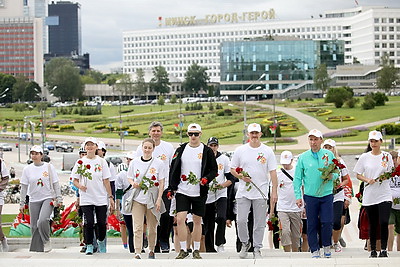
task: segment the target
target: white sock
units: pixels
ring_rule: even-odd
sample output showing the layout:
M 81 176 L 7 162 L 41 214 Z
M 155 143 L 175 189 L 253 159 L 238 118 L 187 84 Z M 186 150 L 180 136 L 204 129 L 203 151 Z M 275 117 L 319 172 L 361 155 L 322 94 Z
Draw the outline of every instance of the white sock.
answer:
M 184 250 L 186 252 L 187 251 L 186 242 L 187 241 L 180 241 L 181 250 Z
M 200 242 L 198 242 L 194 241 L 194 250 L 199 250 L 200 248 Z

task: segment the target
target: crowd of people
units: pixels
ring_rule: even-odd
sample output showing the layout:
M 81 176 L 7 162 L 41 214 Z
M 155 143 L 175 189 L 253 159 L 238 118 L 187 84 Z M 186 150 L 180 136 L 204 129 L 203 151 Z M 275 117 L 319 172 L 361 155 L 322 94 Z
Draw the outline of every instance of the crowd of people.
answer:
M 262 132 L 260 124 L 252 123 L 247 128 L 248 142 L 236 149 L 231 159 L 219 151 L 219 140 L 215 136 L 207 137 L 207 143 L 201 142 L 203 132 L 200 124 L 192 123 L 187 128 L 188 141 L 182 144 L 175 150 L 171 144 L 162 140 L 163 126 L 160 122 L 152 122 L 149 127 L 149 137 L 144 139 L 139 147 L 126 155 L 126 161 L 116 168 L 104 159 L 107 149 L 105 143 L 92 137 L 86 138 L 79 149 L 79 158 L 72 169 L 71 176 L 77 197 L 76 206 L 83 221 L 82 254 L 107 253 L 107 216 L 115 213 L 120 223 L 123 246 L 138 259 L 143 258 L 147 250 L 147 258 L 156 259 L 156 253 L 169 253 L 174 249 L 177 254 L 176 259 L 184 259 L 191 255 L 195 259 L 202 259 L 201 252 L 224 253 L 226 242 L 225 234 L 226 228 L 235 225 L 237 237 L 236 249 L 240 258 L 247 258 L 250 251 L 255 259 L 261 258 L 266 227 L 279 237 L 274 248 L 279 248 L 279 242 L 285 252 L 310 252 L 312 258 L 331 257 L 333 252 L 340 253 L 346 244 L 341 234 L 344 226 L 350 222 L 349 206 L 353 196 L 351 173 L 361 182 L 360 192 L 357 197 L 361 203 L 359 222 L 361 238 L 367 240 L 366 247 L 370 252 L 370 257 L 388 257 L 387 250 L 392 250 L 396 233 L 400 233 L 400 177 L 393 172 L 400 162 L 397 151 L 389 153 L 381 150 L 382 134 L 378 131 L 370 131 L 368 139 L 368 149 L 362 154 L 353 170 L 349 170 L 339 153 L 334 140 L 325 138 L 317 128 L 308 133 L 309 149 L 299 155 L 296 161 L 291 151 L 283 151 L 278 162 L 273 150 L 261 141 Z M 50 219 L 54 208 L 63 205 L 57 173 L 52 163 L 43 162 L 43 149 L 39 146 L 34 146 L 29 150 L 33 163 L 24 168 L 21 179 L 21 213 L 28 204 L 32 237 L 29 251 L 51 252 L 50 229 Z M 5 163 L 1 159 L 1 174 L 0 191 L 5 189 L 9 176 Z M 0 226 L 0 250 L 8 251 L 7 240 Z M 0 221 L 4 198 L 0 192 Z M 400 241 L 397 237 L 397 250 L 400 250 Z

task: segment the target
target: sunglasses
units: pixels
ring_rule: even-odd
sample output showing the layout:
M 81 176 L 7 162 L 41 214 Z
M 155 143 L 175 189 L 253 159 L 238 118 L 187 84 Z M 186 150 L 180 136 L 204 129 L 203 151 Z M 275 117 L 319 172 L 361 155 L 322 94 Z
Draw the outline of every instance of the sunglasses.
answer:
M 197 133 L 190 132 L 189 131 L 188 136 L 193 136 L 193 135 L 197 137 L 201 134 L 199 133 L 195 132 Z

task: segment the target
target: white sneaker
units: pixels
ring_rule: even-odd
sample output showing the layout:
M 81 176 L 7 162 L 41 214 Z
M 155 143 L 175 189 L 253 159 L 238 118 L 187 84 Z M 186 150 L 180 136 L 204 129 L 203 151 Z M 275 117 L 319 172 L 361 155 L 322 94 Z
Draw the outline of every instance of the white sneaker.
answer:
M 46 252 L 46 253 L 51 251 L 52 249 L 51 243 L 50 240 L 44 243 L 44 252 Z
M 4 238 L 1 242 L 2 253 L 3 252 L 8 252 L 9 250 L 9 245 L 8 245 L 6 237 L 4 235 Z
M 313 252 L 312 253 L 312 258 L 320 258 L 320 252 L 321 251 L 317 250 Z
M 255 259 L 261 259 L 263 258 L 261 253 L 260 248 L 254 248 L 253 257 Z
M 324 248 L 323 246 L 324 252 L 324 257 L 327 258 L 331 258 L 331 252 L 330 248 L 331 250 L 330 246 L 325 246 Z
M 223 243 L 221 246 L 220 244 L 217 248 L 217 252 L 219 253 L 221 253 L 225 252 Z
M 342 252 L 342 249 L 340 244 L 336 243 L 333 245 L 335 252 Z
M 249 242 L 245 243 L 242 243 L 242 245 L 241 249 L 239 253 L 239 257 L 242 259 L 246 258 L 248 254 L 248 250 L 250 249 L 250 245 L 251 246 Z

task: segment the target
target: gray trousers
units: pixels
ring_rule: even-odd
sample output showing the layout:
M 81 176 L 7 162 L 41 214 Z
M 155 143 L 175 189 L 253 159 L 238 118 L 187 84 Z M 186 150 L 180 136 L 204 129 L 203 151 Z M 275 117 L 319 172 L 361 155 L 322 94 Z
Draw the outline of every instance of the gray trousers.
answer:
M 253 246 L 256 248 L 262 248 L 263 246 L 262 244 L 266 226 L 267 208 L 267 204 L 265 200 L 261 199 L 252 200 L 245 198 L 236 199 L 237 203 L 237 218 L 238 234 L 239 238 L 242 243 L 247 243 L 249 240 L 248 225 L 248 215 L 250 211 L 251 205 L 253 209 L 253 218 L 254 222 L 253 231 Z
M 30 219 L 31 221 L 30 225 L 31 229 L 32 239 L 31 237 L 30 251 L 39 252 L 44 252 L 44 243 L 50 241 L 50 217 L 53 211 L 53 206 L 49 205 L 52 199 L 47 199 L 42 201 L 36 202 L 29 202 Z

